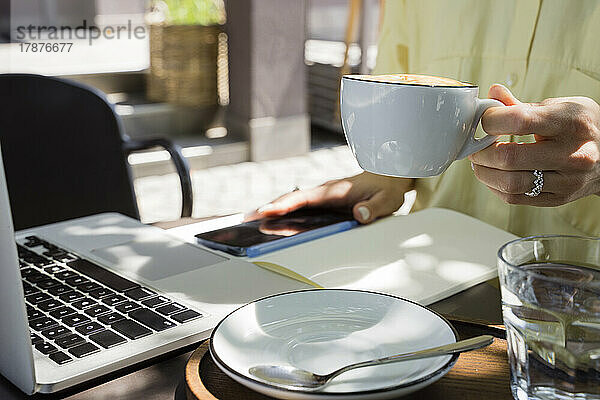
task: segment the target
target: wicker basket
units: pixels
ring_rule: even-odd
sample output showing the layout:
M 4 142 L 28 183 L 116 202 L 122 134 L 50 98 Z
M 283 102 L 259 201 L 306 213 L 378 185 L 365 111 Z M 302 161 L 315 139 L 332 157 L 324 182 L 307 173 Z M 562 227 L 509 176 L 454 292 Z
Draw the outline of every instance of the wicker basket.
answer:
M 154 101 L 168 102 L 188 106 L 210 106 L 218 103 L 218 80 L 217 63 L 219 55 L 219 41 L 222 31 L 222 26 L 182 25 L 150 25 L 150 72 L 147 83 L 147 97 Z

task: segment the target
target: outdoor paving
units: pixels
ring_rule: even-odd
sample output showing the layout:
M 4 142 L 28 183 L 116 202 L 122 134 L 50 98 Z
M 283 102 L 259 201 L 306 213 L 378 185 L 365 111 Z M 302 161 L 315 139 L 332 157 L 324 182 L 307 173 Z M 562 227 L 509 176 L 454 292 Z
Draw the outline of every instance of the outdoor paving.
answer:
M 194 202 L 193 217 L 200 218 L 250 211 L 291 190 L 295 187 L 306 188 L 318 185 L 328 180 L 350 176 L 362 171 L 346 145 L 316 150 L 301 156 L 261 162 L 248 162 L 191 171 L 194 194 Z M 137 178 L 134 183 L 142 222 L 148 223 L 173 220 L 179 218 L 181 198 L 179 182 L 176 174 Z

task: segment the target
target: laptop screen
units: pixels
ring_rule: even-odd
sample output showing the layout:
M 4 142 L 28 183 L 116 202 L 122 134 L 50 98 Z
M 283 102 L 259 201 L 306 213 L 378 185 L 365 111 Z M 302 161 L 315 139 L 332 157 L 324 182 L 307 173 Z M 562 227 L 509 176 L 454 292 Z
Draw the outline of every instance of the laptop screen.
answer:
M 0 373 L 26 393 L 32 394 L 35 390 L 35 377 L 32 350 L 26 311 L 16 248 L 15 239 L 3 163 L 0 150 L 0 313 L 3 319 L 0 325 Z

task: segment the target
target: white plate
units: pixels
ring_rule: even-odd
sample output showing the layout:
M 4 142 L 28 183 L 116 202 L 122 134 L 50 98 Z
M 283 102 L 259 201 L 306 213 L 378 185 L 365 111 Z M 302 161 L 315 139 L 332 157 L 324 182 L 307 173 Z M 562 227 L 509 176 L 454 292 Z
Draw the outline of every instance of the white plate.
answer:
M 320 374 L 328 373 L 348 364 L 457 342 L 457 333 L 445 319 L 432 311 L 411 301 L 383 294 L 354 290 L 328 289 L 290 292 L 257 300 L 234 311 L 218 324 L 211 337 L 210 352 L 216 364 L 232 379 L 258 392 L 281 399 L 387 399 L 410 393 L 432 383 L 443 376 L 456 362 L 458 355 L 431 358 L 356 369 L 340 375 L 318 392 L 292 390 L 261 382 L 248 373 L 249 369 L 257 365 L 289 365 Z

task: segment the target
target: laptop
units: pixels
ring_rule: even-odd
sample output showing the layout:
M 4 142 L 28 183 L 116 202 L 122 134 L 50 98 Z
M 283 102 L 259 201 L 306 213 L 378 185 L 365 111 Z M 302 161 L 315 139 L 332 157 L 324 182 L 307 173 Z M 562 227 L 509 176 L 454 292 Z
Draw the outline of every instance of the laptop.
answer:
M 301 289 L 307 286 L 263 269 L 243 260 L 231 258 L 176 238 L 163 230 L 115 213 L 105 213 L 14 232 L 2 159 L 0 154 L 0 329 L 0 373 L 27 394 L 57 392 L 117 370 L 206 339 L 219 321 L 236 308 L 255 299 L 284 291 Z

